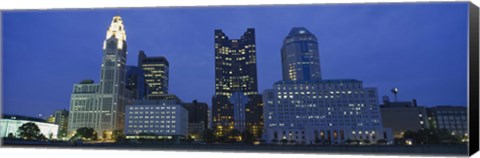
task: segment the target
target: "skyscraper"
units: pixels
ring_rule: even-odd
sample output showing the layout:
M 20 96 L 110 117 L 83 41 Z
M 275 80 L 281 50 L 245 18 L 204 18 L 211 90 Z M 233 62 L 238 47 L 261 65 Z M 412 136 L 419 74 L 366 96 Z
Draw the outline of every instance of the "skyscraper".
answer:
M 126 34 L 121 16 L 114 16 L 106 35 L 103 48 L 103 58 L 99 94 L 100 92 L 100 98 L 99 102 L 101 109 L 100 111 L 99 124 L 97 132 L 107 136 L 110 136 L 114 130 L 123 130 L 124 122 L 124 108 L 128 101 L 125 85 L 126 71 L 126 63 L 127 51 Z
M 263 124 L 261 119 L 253 119 L 256 118 L 261 118 L 262 112 L 262 104 L 261 97 L 258 97 L 257 80 L 256 57 L 255 32 L 253 28 L 249 28 L 240 39 L 229 39 L 222 30 L 215 30 L 214 34 L 215 38 L 215 95 L 212 99 L 213 126 L 217 136 L 221 136 L 233 129 L 241 131 L 247 130 L 253 133 L 258 134 Z M 247 117 L 253 114 L 257 117 Z
M 125 81 L 126 75 L 126 59 L 127 51 L 126 34 L 121 16 L 114 16 L 112 20 L 111 24 L 106 33 L 106 38 L 103 45 L 103 58 L 101 68 L 100 84 L 93 84 L 93 81 L 84 82 L 74 85 L 74 91 L 71 100 L 71 118 L 69 130 L 71 132 L 82 127 L 88 127 L 93 128 L 104 139 L 112 139 L 113 130 L 123 130 L 124 122 L 124 110 L 126 104 L 129 104 L 130 100 L 126 97 L 129 93 L 126 87 Z M 83 98 L 79 96 L 85 95 L 87 96 Z M 84 102 L 85 98 L 88 102 Z
M 288 80 L 294 81 L 298 80 L 301 81 L 320 80 L 321 78 L 320 68 L 319 53 L 317 38 L 310 32 L 306 28 L 302 27 L 293 27 L 287 37 L 284 39 L 283 44 L 281 49 L 283 80 L 287 81 Z
M 163 56 L 155 57 L 147 57 L 144 51 L 140 51 L 138 57 L 138 67 L 142 68 L 145 72 L 145 78 L 146 82 L 148 85 L 148 94 L 146 95 L 157 95 L 168 94 L 169 72 L 169 64 L 168 60 L 164 57 Z
M 130 89 L 130 97 L 136 99 L 144 99 L 147 93 L 147 84 L 145 81 L 145 73 L 141 68 L 134 66 L 127 66 L 126 69 L 127 73 L 126 82 L 127 85 L 126 86 L 129 91 Z
M 347 143 L 353 140 L 362 140 L 366 142 L 378 143 L 384 141 L 392 141 L 391 129 L 383 128 L 380 110 L 378 103 L 377 90 L 375 87 L 363 87 L 362 81 L 350 79 L 322 80 L 320 76 L 320 71 L 318 46 L 316 37 L 303 27 L 295 27 L 290 32 L 283 44 L 281 52 L 282 58 L 283 80 L 275 83 L 272 88 L 264 91 L 263 96 L 264 107 L 263 112 L 265 126 L 263 136 L 267 143 L 276 143 L 285 142 L 297 144 L 340 144 Z

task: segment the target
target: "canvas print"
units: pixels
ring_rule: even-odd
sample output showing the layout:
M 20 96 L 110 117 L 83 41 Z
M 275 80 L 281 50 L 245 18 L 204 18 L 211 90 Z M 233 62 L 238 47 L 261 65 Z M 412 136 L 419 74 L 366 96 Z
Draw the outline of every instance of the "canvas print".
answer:
M 140 149 L 173 150 L 326 153 L 421 154 L 430 155 L 467 155 L 469 139 L 467 119 L 468 94 L 468 50 L 469 2 L 446 2 L 442 3 L 395 3 L 339 4 L 183 7 L 28 10 L 2 11 L 3 91 L 3 104 L 0 133 L 3 146 L 16 147 L 88 148 L 136 150 Z

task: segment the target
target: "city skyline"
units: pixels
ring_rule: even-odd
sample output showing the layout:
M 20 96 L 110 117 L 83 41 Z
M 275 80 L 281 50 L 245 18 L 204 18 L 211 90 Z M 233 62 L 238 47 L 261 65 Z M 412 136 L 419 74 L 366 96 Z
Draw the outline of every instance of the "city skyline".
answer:
M 182 35 L 183 38 L 176 39 L 175 36 L 162 36 L 162 34 L 171 30 L 165 29 L 163 33 L 154 32 L 155 36 L 144 33 L 156 28 L 169 27 L 166 25 L 149 25 L 149 22 L 143 21 L 143 23 L 135 24 L 138 21 L 138 14 L 145 11 L 172 13 L 172 15 L 194 15 L 194 13 L 201 11 L 212 15 L 219 12 L 236 13 L 238 14 L 246 13 L 253 10 L 252 16 L 261 9 L 270 9 L 271 12 L 260 15 L 279 13 L 282 8 L 287 8 L 299 12 L 300 15 L 313 10 L 321 13 L 320 17 L 325 16 L 326 12 L 332 12 L 337 15 L 352 16 L 351 12 L 360 12 L 363 15 L 377 21 L 386 20 L 389 16 L 377 17 L 369 14 L 381 11 L 392 14 L 394 18 L 401 10 L 413 10 L 419 12 L 431 13 L 426 16 L 425 15 L 420 16 L 410 13 L 411 16 L 407 16 L 414 19 L 405 19 L 399 24 L 419 25 L 412 22 L 420 22 L 422 18 L 444 17 L 445 15 L 429 15 L 441 12 L 442 7 L 454 7 L 458 12 L 465 11 L 465 14 L 456 13 L 455 11 L 447 13 L 451 19 L 447 18 L 447 20 L 456 20 L 459 15 L 466 15 L 467 5 L 460 5 L 457 3 L 431 5 L 431 10 L 426 11 L 414 10 L 415 6 L 428 4 L 386 5 L 386 4 L 358 5 L 346 5 L 347 6 L 315 5 L 315 6 L 289 6 L 290 7 L 264 6 L 264 7 L 227 7 L 227 8 L 211 8 L 213 11 L 202 10 L 205 8 L 156 8 L 154 11 L 152 9 L 122 9 L 120 14 L 123 18 L 130 38 L 127 41 L 129 44 L 127 65 L 135 65 L 137 51 L 144 50 L 151 56 L 165 56 L 170 61 L 170 86 L 168 87 L 172 94 L 178 95 L 183 101 L 199 100 L 200 102 L 207 102 L 211 108 L 211 96 L 214 95 L 214 50 L 212 33 L 214 29 L 223 29 L 232 38 L 240 37 L 240 35 L 248 26 L 256 29 L 258 62 L 259 91 L 270 88 L 274 82 L 281 80 L 281 65 L 279 60 L 281 56 L 280 48 L 283 40 L 290 29 L 299 25 L 309 29 L 319 40 L 320 63 L 322 68 L 322 76 L 324 79 L 358 79 L 364 81 L 364 84 L 370 87 L 378 87 L 379 97 L 385 95 L 391 96 L 390 88 L 400 87 L 399 100 L 410 100 L 416 98 L 420 105 L 442 105 L 443 104 L 466 105 L 466 46 L 457 46 L 466 42 L 466 18 L 463 19 L 465 22 L 450 22 L 455 24 L 454 26 L 445 26 L 445 29 L 430 28 L 428 26 L 440 23 L 447 25 L 448 21 L 429 21 L 430 23 L 425 26 L 425 23 L 420 23 L 420 27 L 410 26 L 411 31 L 416 29 L 434 29 L 432 32 L 417 32 L 424 36 L 413 36 L 422 38 L 431 39 L 426 37 L 428 35 L 437 35 L 439 33 L 434 31 L 448 32 L 448 39 L 439 38 L 444 36 L 436 37 L 440 41 L 451 43 L 456 47 L 437 45 L 438 41 L 427 41 L 422 46 L 432 46 L 425 48 L 415 45 L 413 39 L 389 39 L 383 44 L 375 45 L 375 42 L 367 42 L 363 44 L 372 44 L 373 46 L 362 47 L 362 36 L 364 39 L 366 35 L 361 35 L 369 32 L 350 31 L 361 38 L 355 39 L 359 43 L 352 43 L 352 49 L 360 48 L 366 51 L 360 53 L 346 51 L 346 49 L 340 45 L 342 41 L 348 41 L 352 39 L 346 38 L 339 32 L 328 34 L 329 30 L 341 31 L 341 29 L 319 29 L 314 24 L 287 22 L 277 31 L 270 31 L 264 28 L 269 28 L 264 25 L 270 26 L 266 24 L 261 25 L 247 20 L 238 20 L 238 25 L 216 24 L 212 29 L 202 29 L 202 31 L 191 32 L 196 40 L 204 40 L 206 44 L 203 44 L 200 41 L 180 42 L 189 36 Z M 46 58 L 44 56 L 36 56 L 33 50 L 33 59 L 23 54 L 12 53 L 20 49 L 19 52 L 27 52 L 21 49 L 40 48 L 40 52 L 49 52 L 55 51 L 55 44 L 43 43 L 44 44 L 28 43 L 30 39 L 22 39 L 22 33 L 7 31 L 14 26 L 19 27 L 15 21 L 12 21 L 14 17 L 29 18 L 34 20 L 46 19 L 55 20 L 55 18 L 66 18 L 67 23 L 71 18 L 70 16 L 58 15 L 59 11 L 45 11 L 37 15 L 30 13 L 21 12 L 15 16 L 15 13 L 7 12 L 4 16 L 4 92 L 8 92 L 4 96 L 4 113 L 22 114 L 35 117 L 39 113 L 47 115 L 58 109 L 68 109 L 72 84 L 84 79 L 97 79 L 100 75 L 98 67 L 101 63 L 101 40 L 92 40 L 105 33 L 94 34 L 105 31 L 107 19 L 112 16 L 114 11 L 110 10 L 81 11 L 66 11 L 72 16 L 91 17 L 98 14 L 102 16 L 95 17 L 99 24 L 92 21 L 95 26 L 82 25 L 87 28 L 76 28 L 67 27 L 67 30 L 62 30 L 62 25 L 53 25 L 53 29 L 49 31 L 65 31 L 64 35 L 58 36 L 52 34 L 53 38 L 50 39 L 55 40 L 63 39 L 61 37 L 81 36 L 82 42 L 73 42 L 74 44 L 65 44 L 73 47 L 69 49 L 82 55 L 73 54 L 79 61 L 58 61 L 59 63 L 53 63 L 53 67 L 60 63 L 60 71 L 45 71 L 50 70 L 48 66 L 34 60 Z M 405 55 L 401 55 L 403 52 L 387 53 L 387 56 L 374 56 L 382 54 L 377 53 L 392 49 L 388 43 L 388 40 L 393 40 L 392 43 L 404 40 L 402 44 L 410 44 L 414 48 L 426 49 L 427 53 L 418 54 L 421 50 Z M 59 85 L 44 81 L 46 78 L 32 77 L 25 80 L 23 74 L 14 73 L 16 70 L 22 70 L 24 65 L 32 64 L 41 70 L 32 72 L 32 76 L 52 75 L 49 77 L 58 78 L 59 74 L 62 77 L 56 82 Z M 354 17 L 344 21 L 327 21 L 327 27 L 332 27 L 341 24 L 357 22 L 363 24 L 361 29 L 367 29 L 365 26 L 371 25 L 379 27 L 378 25 L 386 25 L 389 26 L 395 24 L 395 22 L 376 24 L 362 21 L 354 21 Z M 445 89 L 453 92 L 430 96 L 422 88 L 412 88 L 408 87 L 410 84 L 422 87 L 447 86 Z M 444 62 L 448 62 L 455 67 L 446 67 L 447 74 L 458 73 L 453 78 L 448 76 L 445 79 L 440 79 L 444 73 L 438 72 L 423 72 L 424 70 L 436 70 L 431 68 L 442 67 Z M 433 60 L 430 64 L 428 57 L 438 57 L 438 56 L 432 56 L 432 52 L 446 52 L 446 51 L 464 52 L 463 55 L 443 53 L 439 60 Z M 35 90 L 42 90 L 42 86 L 53 86 L 50 93 L 33 96 Z M 19 100 L 24 101 L 23 104 L 17 100 L 20 96 L 40 97 L 31 101 Z M 74 34 L 70 34 L 70 29 L 78 29 L 86 31 L 87 35 L 82 36 L 74 31 Z M 193 44 L 191 52 L 187 48 L 180 48 L 176 51 L 169 46 L 177 47 L 182 44 L 189 46 Z M 12 61 L 20 61 L 19 57 L 27 57 L 27 61 L 33 61 L 31 63 L 18 64 Z M 21 93 L 21 96 L 18 91 L 25 90 L 24 84 L 18 84 L 19 82 L 25 83 L 34 90 Z M 159 40 L 166 44 L 156 44 L 161 42 L 141 39 L 141 37 L 150 37 Z M 383 79 L 378 79 L 376 76 L 379 75 L 382 76 L 385 72 L 396 72 L 396 74 L 387 74 Z M 410 34 L 404 29 L 400 29 L 400 32 L 388 32 L 393 34 Z M 195 18 L 185 18 L 185 21 L 173 21 L 174 24 L 190 20 L 193 25 Z M 400 62 L 399 66 L 390 60 L 402 59 L 410 62 Z M 428 89 L 428 92 L 445 93 L 444 90 Z M 28 48 L 15 47 L 22 45 L 22 40 L 26 40 Z M 419 55 L 420 59 L 411 59 L 405 56 L 409 55 Z M 202 77 L 196 78 L 196 84 L 191 84 L 191 78 L 198 75 Z M 459 87 L 460 83 L 450 81 L 464 79 L 464 85 Z M 341 14 L 339 11 L 353 9 L 353 11 L 348 11 L 350 14 Z M 33 110 L 27 112 L 26 111 L 18 111 L 25 108 L 14 108 L 20 106 Z M 431 76 L 439 78 L 439 81 L 431 83 Z M 387 61 L 370 62 L 372 59 L 387 59 Z M 47 58 L 65 57 L 65 56 L 45 55 Z M 414 75 L 399 79 L 397 77 L 406 74 Z M 200 48 L 202 54 L 197 56 L 195 51 Z M 442 98 L 443 101 L 435 101 L 430 98 Z M 342 62 L 353 62 L 354 67 Z M 37 87 L 27 84 L 31 82 L 38 84 Z M 402 49 L 410 49 L 401 47 L 400 44 L 393 45 Z M 75 69 L 62 70 L 62 66 Z M 192 59 L 200 59 L 201 62 L 192 62 Z M 375 67 L 383 64 L 393 64 L 388 66 Z M 420 69 L 414 69 L 410 65 L 419 66 Z M 394 11 L 382 10 L 382 6 Z M 190 12 L 183 14 L 179 11 L 186 10 Z M 51 25 L 43 26 L 44 24 L 35 25 L 39 27 L 46 27 Z M 365 64 L 365 67 L 355 66 L 357 64 Z M 287 16 L 288 21 L 296 18 Z M 231 8 L 241 8 L 234 11 L 230 11 Z M 26 35 L 37 32 L 30 32 L 26 30 Z M 463 61 L 465 64 L 463 68 L 460 66 Z M 331 38 L 334 34 L 340 37 Z M 463 100 L 460 90 L 463 89 Z M 70 24 L 75 26 L 78 24 L 70 22 Z M 387 47 L 376 50 L 377 47 Z M 457 96 L 450 99 L 447 96 Z M 451 41 L 452 36 L 457 40 Z M 375 49 L 369 53 L 368 49 Z M 365 56 L 358 56 L 358 54 L 365 54 Z M 351 55 L 351 58 L 342 56 Z M 255 21 L 257 18 L 249 17 Z M 401 81 L 410 79 L 409 82 Z M 426 62 L 423 64 L 414 62 Z M 199 89 L 192 92 L 191 89 Z M 465 41 L 459 40 L 464 37 Z M 465 30 L 457 29 L 463 27 Z M 375 9 L 368 9 L 369 6 Z M 301 11 L 302 8 L 308 11 Z M 80 57 L 83 55 L 89 58 Z M 161 14 L 151 14 L 157 16 Z M 408 72 L 417 70 L 418 72 Z M 68 88 L 63 89 L 63 85 Z M 458 33 L 464 31 L 464 34 Z M 35 37 L 46 38 L 42 36 Z M 354 60 L 365 61 L 359 62 Z M 54 19 L 48 17 L 53 16 Z M 383 70 L 383 71 L 375 71 L 375 70 Z

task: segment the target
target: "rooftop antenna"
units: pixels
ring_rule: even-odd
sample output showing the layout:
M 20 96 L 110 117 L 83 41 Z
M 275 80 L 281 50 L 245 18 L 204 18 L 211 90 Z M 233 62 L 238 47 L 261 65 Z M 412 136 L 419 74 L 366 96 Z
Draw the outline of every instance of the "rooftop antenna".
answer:
M 399 91 L 398 88 L 392 88 L 391 91 L 394 95 L 395 101 L 395 102 L 399 101 L 397 99 L 397 95 Z

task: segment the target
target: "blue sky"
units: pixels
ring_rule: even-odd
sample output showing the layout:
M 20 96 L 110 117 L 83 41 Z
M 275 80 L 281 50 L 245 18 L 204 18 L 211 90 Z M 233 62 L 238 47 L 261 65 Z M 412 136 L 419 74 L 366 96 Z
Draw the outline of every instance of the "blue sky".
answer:
M 292 27 L 301 26 L 305 27 L 318 37 L 321 69 L 323 79 L 355 79 L 362 80 L 365 87 L 378 87 L 379 96 L 388 95 L 393 99 L 390 88 L 399 87 L 399 100 L 409 100 L 416 98 L 419 104 L 428 106 L 441 105 L 467 105 L 467 23 L 468 3 L 424 3 L 313 5 L 281 6 L 205 7 L 195 7 L 115 9 L 49 10 L 27 11 L 3 11 L 3 113 L 36 116 L 40 114 L 47 115 L 58 109 L 69 109 L 70 96 L 73 84 L 85 79 L 99 80 L 102 55 L 102 45 L 109 25 L 113 16 L 118 14 L 123 18 L 127 35 L 128 50 L 127 65 L 137 65 L 138 50 L 144 50 L 148 56 L 165 56 L 170 62 L 170 80 L 169 93 L 175 94 L 185 101 L 197 100 L 211 104 L 211 98 L 214 93 L 214 29 L 222 29 L 232 39 L 239 38 L 247 28 L 251 27 L 256 29 L 258 79 L 260 92 L 271 87 L 275 81 L 281 80 L 281 71 L 280 48 L 283 40 Z

